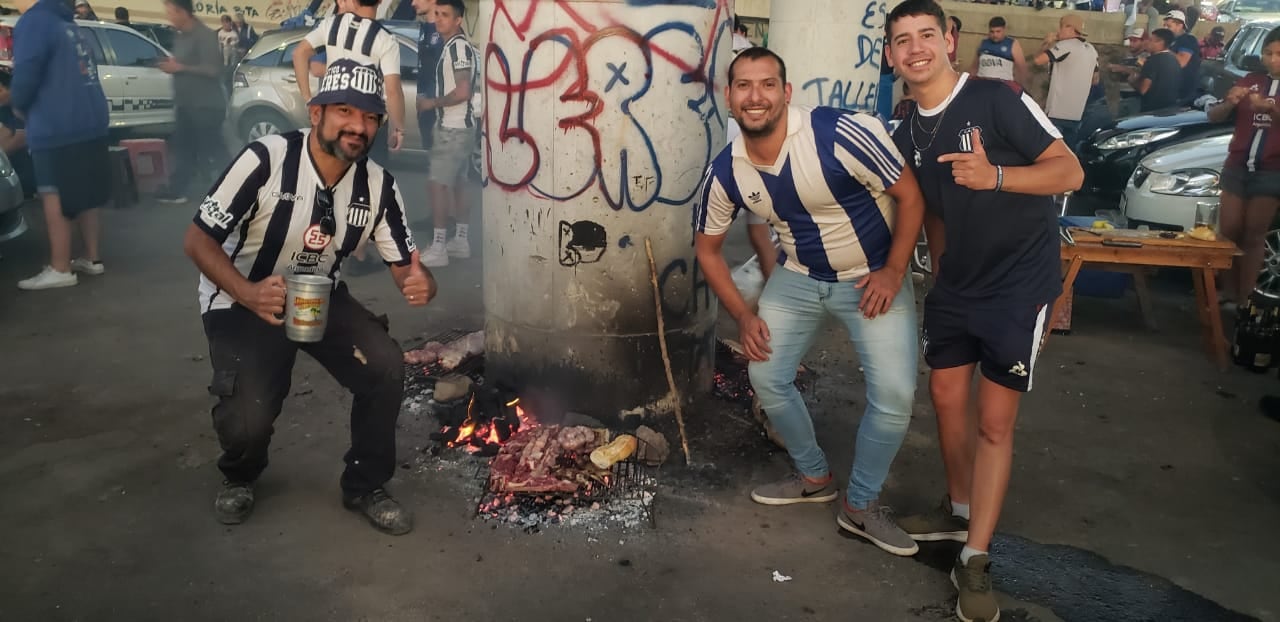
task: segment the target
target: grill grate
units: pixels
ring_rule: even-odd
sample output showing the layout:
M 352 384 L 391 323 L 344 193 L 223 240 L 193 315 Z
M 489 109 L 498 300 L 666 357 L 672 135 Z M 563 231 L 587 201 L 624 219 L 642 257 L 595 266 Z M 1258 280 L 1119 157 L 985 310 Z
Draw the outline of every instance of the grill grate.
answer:
M 647 454 L 645 441 L 637 438 L 637 447 L 632 456 L 610 467 L 610 482 L 606 483 L 593 479 L 588 480 L 590 484 L 574 492 L 513 492 L 497 490 L 490 476 L 489 461 L 478 465 L 474 476 L 481 488 L 481 494 L 476 504 L 473 518 L 486 514 L 495 515 L 515 510 L 522 513 L 544 513 L 550 510 L 559 510 L 569 505 L 580 507 L 596 503 L 605 506 L 615 502 L 630 501 L 637 503 L 645 523 L 656 529 L 656 517 L 653 510 L 657 481 L 651 469 L 638 460 L 637 456 Z M 556 466 L 575 468 L 579 460 L 587 457 L 573 452 L 564 452 L 559 459 Z
M 483 354 L 468 356 L 456 367 L 450 370 L 445 369 L 437 362 L 423 364 L 405 363 L 406 375 L 406 383 L 413 388 L 419 389 L 434 388 L 436 382 L 440 377 L 452 373 L 457 373 L 470 376 L 475 380 L 483 373 L 484 363 L 484 358 Z M 460 329 L 451 329 L 422 340 L 410 349 L 416 349 L 428 342 L 433 341 L 448 345 L 474 332 Z

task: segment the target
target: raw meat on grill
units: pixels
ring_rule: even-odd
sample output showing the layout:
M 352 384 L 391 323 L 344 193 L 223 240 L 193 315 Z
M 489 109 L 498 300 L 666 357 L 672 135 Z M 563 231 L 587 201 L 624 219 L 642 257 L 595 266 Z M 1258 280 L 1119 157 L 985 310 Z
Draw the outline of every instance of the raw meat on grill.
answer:
M 522 429 L 510 438 L 490 463 L 490 482 L 494 490 L 509 492 L 576 492 L 588 489 L 603 474 L 586 460 L 586 454 L 596 446 L 596 434 L 592 429 L 580 426 L 565 428 L 558 426 L 541 426 Z
M 441 350 L 445 347 L 442 343 L 434 341 L 429 341 L 417 349 L 404 352 L 404 362 L 412 364 L 429 364 L 434 363 L 438 360 Z
M 595 448 L 596 442 L 596 434 L 593 429 L 583 426 L 574 426 L 561 429 L 558 439 L 561 446 L 564 450 L 579 453 L 588 453 Z
M 455 341 L 442 348 L 439 353 L 439 362 L 444 369 L 449 370 L 456 368 L 461 362 L 470 356 L 484 353 L 484 331 L 477 331 Z

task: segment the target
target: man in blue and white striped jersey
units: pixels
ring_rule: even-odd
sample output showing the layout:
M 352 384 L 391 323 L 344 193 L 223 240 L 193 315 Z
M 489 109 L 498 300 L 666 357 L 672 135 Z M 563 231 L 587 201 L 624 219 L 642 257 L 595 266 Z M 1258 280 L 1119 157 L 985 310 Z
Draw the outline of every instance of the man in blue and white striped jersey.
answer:
M 794 381 L 798 364 L 817 336 L 826 315 L 833 315 L 845 325 L 858 353 L 867 383 L 867 407 L 858 430 L 855 461 L 837 523 L 894 555 L 912 555 L 919 549 L 876 501 L 910 420 L 917 375 L 917 329 L 914 294 L 906 269 L 922 223 L 924 205 L 920 189 L 883 123 L 874 116 L 831 108 L 789 106 L 791 93 L 782 59 L 765 48 L 751 48 L 740 53 L 730 65 L 726 96 L 742 135 L 711 161 L 695 213 L 695 249 L 708 283 L 738 324 L 753 387 L 765 412 L 782 437 L 799 474 L 754 489 L 752 500 L 769 505 L 833 501 L 839 492 L 815 436 L 813 423 Z M 753 313 L 733 284 L 721 250 L 732 220 L 743 208 L 769 222 L 780 236 L 781 252 L 759 302 L 759 314 Z

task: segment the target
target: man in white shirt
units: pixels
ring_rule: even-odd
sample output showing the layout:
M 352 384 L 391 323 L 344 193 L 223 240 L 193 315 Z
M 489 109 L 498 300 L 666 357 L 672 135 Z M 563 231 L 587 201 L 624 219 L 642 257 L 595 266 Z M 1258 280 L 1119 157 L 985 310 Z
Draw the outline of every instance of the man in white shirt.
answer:
M 1082 18 L 1074 13 L 1060 17 L 1058 30 L 1046 36 L 1040 52 L 1035 59 L 1035 63 L 1040 66 L 1050 65 L 1050 83 L 1044 111 L 1061 134 L 1065 144 L 1071 146 L 1076 145 L 1076 134 L 1082 119 L 1090 90 L 1097 79 L 1097 50 L 1083 39 L 1086 35 Z
M 418 111 L 435 110 L 438 114 L 430 155 L 429 188 L 434 214 L 433 242 L 421 258 L 427 267 L 448 266 L 450 257 L 462 259 L 471 257 L 468 239 L 469 210 L 463 194 L 463 187 L 476 141 L 476 120 L 472 97 L 477 69 L 476 53 L 462 29 L 465 10 L 462 0 L 437 0 L 435 27 L 446 43 L 436 67 L 434 96 L 419 95 L 417 101 Z M 456 221 L 455 238 L 447 241 L 447 222 L 451 214 Z
M 304 101 L 310 100 L 311 96 L 309 63 L 319 51 L 325 54 L 327 65 L 341 59 L 350 59 L 359 63 L 377 66 L 384 76 L 386 92 L 385 97 L 390 120 L 390 127 L 387 134 L 387 146 L 393 151 L 398 150 L 402 143 L 405 125 L 405 106 L 400 74 L 401 68 L 399 44 L 394 35 L 377 21 L 376 12 L 380 0 L 338 0 L 337 12 L 320 22 L 295 49 L 292 58 L 296 81 Z

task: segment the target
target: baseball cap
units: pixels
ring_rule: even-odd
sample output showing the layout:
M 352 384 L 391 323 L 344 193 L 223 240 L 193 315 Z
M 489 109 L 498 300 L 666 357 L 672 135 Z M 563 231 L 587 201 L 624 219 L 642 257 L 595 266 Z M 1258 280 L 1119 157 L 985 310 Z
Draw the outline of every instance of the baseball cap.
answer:
M 89 6 L 89 3 L 85 0 L 76 0 L 75 5 L 76 6 Z
M 1082 17 L 1074 13 L 1065 15 L 1061 18 L 1060 25 L 1072 27 L 1080 36 L 1087 36 Z
M 1144 28 L 1135 28 L 1127 35 L 1126 39 L 1140 39 L 1144 37 L 1146 33 Z
M 383 74 L 376 66 L 362 64 L 350 59 L 340 59 L 330 63 L 316 93 L 310 101 L 308 105 L 346 104 L 363 111 L 381 115 L 386 115 Z
M 1164 16 L 1165 19 L 1172 19 L 1180 21 L 1186 24 L 1186 17 L 1184 12 L 1180 10 L 1172 10 L 1167 13 Z

